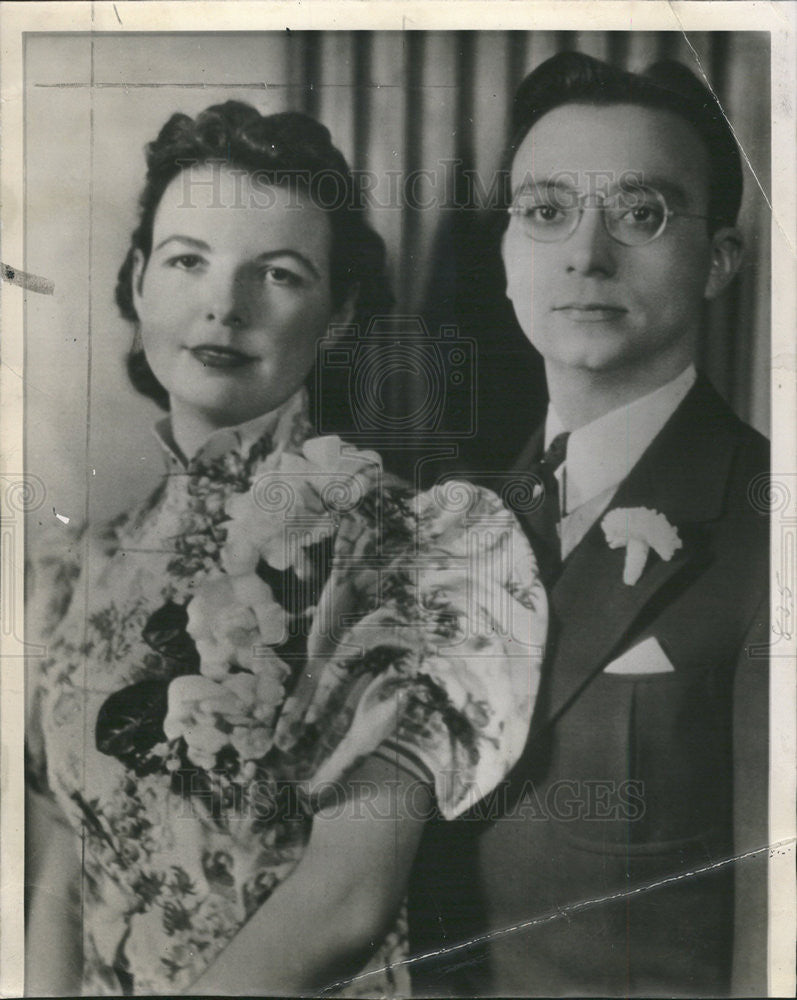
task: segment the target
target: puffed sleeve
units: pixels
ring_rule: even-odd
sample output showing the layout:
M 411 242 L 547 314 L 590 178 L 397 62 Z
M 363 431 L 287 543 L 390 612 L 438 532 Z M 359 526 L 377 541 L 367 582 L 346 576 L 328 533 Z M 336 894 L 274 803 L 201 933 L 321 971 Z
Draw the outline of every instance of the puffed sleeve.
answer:
M 468 483 L 451 481 L 419 495 L 386 488 L 368 515 L 361 513 L 340 527 L 330 578 L 322 594 L 308 645 L 308 679 L 284 708 L 280 737 L 290 743 L 289 731 L 313 734 L 317 750 L 309 791 L 319 793 L 370 754 L 386 757 L 433 785 L 438 808 L 444 817 L 454 818 L 484 797 L 504 778 L 524 748 L 537 692 L 547 625 L 547 601 L 531 548 L 513 516 L 493 493 Z

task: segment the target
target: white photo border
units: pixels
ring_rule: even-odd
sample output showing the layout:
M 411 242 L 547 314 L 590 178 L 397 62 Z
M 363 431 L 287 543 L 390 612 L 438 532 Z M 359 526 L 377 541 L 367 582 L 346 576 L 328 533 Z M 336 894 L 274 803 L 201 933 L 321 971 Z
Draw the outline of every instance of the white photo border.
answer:
M 23 46 L 26 32 L 195 32 L 301 30 L 464 30 L 489 24 L 491 30 L 766 31 L 771 36 L 772 180 L 772 487 L 788 498 L 772 515 L 772 621 L 782 626 L 771 676 L 769 919 L 769 996 L 795 995 L 794 943 L 797 906 L 795 883 L 795 790 L 797 786 L 797 672 L 795 668 L 794 595 L 797 590 L 797 416 L 795 243 L 797 239 L 795 127 L 795 27 L 797 4 L 790 2 L 682 2 L 618 0 L 509 0 L 417 0 L 413 2 L 354 0 L 304 0 L 300 2 L 118 2 L 11 2 L 0 5 L 0 37 L 2 46 L 0 179 L 2 183 L 2 260 L 12 267 L 24 261 Z M 23 771 L 24 664 L 22 607 L 24 550 L 22 527 L 26 485 L 23 479 L 23 320 L 25 293 L 14 273 L 4 272 L 0 322 L 4 339 L 0 375 L 0 414 L 3 446 L 0 455 L 0 526 L 2 530 L 2 617 L 0 621 L 0 771 L 2 783 L 0 826 L 0 997 L 23 995 L 23 844 L 24 838 Z

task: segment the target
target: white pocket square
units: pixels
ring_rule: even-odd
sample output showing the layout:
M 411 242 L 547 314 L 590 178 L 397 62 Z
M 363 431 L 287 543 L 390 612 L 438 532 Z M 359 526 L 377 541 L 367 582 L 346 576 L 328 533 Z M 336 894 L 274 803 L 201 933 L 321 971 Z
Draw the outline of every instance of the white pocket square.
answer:
M 615 674 L 656 674 L 674 672 L 674 667 L 655 637 L 649 637 L 627 651 L 604 668 L 604 673 Z

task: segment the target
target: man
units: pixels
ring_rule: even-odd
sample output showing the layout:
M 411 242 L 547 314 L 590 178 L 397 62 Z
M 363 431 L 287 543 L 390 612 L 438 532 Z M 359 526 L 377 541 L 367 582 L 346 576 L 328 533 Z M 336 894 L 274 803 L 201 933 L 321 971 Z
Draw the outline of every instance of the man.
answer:
M 704 301 L 723 293 L 739 267 L 742 240 L 734 224 L 743 186 L 738 148 L 715 99 L 684 67 L 668 61 L 635 76 L 576 53 L 552 57 L 527 77 L 516 94 L 510 206 L 502 247 L 508 293 L 523 331 L 544 358 L 550 401 L 547 418 L 522 455 L 516 470 L 535 474 L 546 487 L 542 504 L 520 515 L 548 580 L 552 619 L 540 694 L 526 751 L 475 850 L 487 922 L 487 962 L 471 962 L 472 992 L 495 996 L 644 996 L 759 995 L 766 992 L 767 686 L 768 522 L 747 499 L 751 482 L 769 467 L 766 441 L 737 418 L 692 365 Z M 445 944 L 456 942 L 449 922 Z

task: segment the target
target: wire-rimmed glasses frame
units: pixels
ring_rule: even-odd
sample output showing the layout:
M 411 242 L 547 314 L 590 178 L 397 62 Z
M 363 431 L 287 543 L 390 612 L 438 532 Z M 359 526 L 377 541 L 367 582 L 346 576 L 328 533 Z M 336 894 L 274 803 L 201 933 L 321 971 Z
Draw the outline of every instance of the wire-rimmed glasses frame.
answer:
M 600 210 L 604 227 L 609 236 L 621 245 L 637 247 L 646 245 L 661 237 L 671 218 L 679 217 L 708 220 L 710 216 L 670 209 L 662 192 L 656 189 L 635 187 L 605 196 L 579 193 L 575 191 L 521 191 L 507 210 L 511 217 L 518 219 L 525 234 L 535 242 L 550 243 L 563 242 L 575 233 L 587 209 Z

